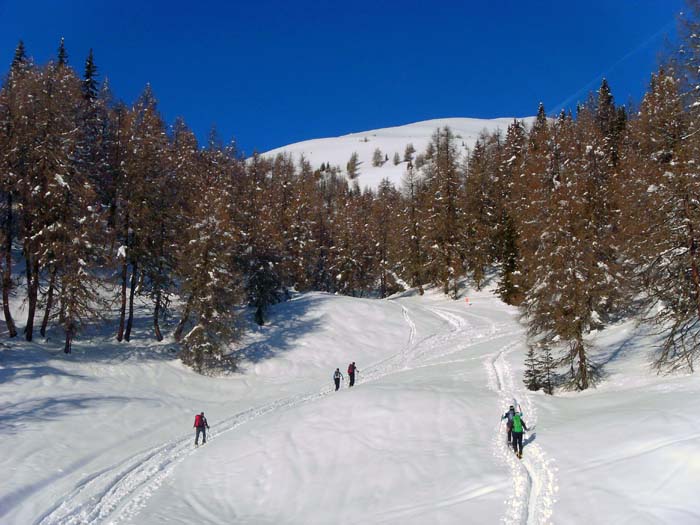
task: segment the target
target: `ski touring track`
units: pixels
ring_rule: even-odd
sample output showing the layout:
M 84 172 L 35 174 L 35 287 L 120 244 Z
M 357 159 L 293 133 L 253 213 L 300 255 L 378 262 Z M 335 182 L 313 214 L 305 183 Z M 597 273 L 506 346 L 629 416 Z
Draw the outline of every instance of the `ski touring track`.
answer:
M 493 446 L 494 456 L 509 467 L 513 481 L 513 491 L 505 503 L 506 513 L 501 522 L 508 525 L 543 525 L 550 524 L 558 486 L 552 459 L 548 457 L 538 444 L 533 442 L 536 437 L 535 426 L 537 419 L 536 409 L 525 388 L 515 388 L 512 372 L 506 358 L 509 353 L 518 345 L 516 341 L 507 344 L 495 353 L 487 356 L 484 362 L 489 378 L 490 388 L 497 393 L 502 407 L 513 405 L 523 412 L 525 421 L 530 425 L 530 432 L 524 441 L 523 458 L 519 460 L 507 443 L 505 425 L 502 419 L 496 427 L 493 436 Z
M 192 445 L 192 437 L 189 433 L 174 440 L 158 445 L 90 475 L 79 481 L 71 492 L 63 496 L 36 521 L 34 525 L 83 525 L 103 523 L 117 524 L 132 520 L 178 464 L 195 451 Z M 480 316 L 469 314 L 472 318 L 481 322 L 476 326 L 468 321 L 464 316 L 445 308 L 423 307 L 419 308 L 444 320 L 451 327 L 448 333 L 431 334 L 419 340 L 417 328 L 407 308 L 401 304 L 403 318 L 409 328 L 408 340 L 399 352 L 366 368 L 359 376 L 357 384 L 373 381 L 404 370 L 440 364 L 437 360 L 476 345 L 501 338 L 516 335 L 519 331 L 507 330 L 507 323 L 498 325 Z M 210 440 L 222 434 L 233 430 L 253 420 L 278 410 L 287 409 L 315 401 L 333 393 L 335 389 L 328 387 L 315 392 L 288 397 L 242 411 L 222 421 L 210 434 Z M 458 336 L 465 342 L 453 346 L 445 344 Z M 484 335 L 483 321 L 488 322 L 488 335 Z

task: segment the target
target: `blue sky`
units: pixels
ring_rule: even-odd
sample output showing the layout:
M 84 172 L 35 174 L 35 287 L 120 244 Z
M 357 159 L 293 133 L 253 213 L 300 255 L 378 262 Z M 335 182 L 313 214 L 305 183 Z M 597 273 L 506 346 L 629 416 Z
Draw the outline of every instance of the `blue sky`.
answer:
M 336 135 L 439 117 L 467 116 L 484 118 L 534 115 L 541 100 L 550 111 L 585 98 L 587 89 L 595 89 L 605 73 L 620 104 L 640 97 L 656 64 L 665 34 L 675 34 L 675 15 L 683 8 L 683 0 L 598 0 L 576 1 L 535 0 L 467 1 L 365 1 L 341 2 L 260 0 L 243 2 L 119 1 L 0 0 L 0 70 L 6 72 L 18 39 L 23 39 L 30 55 L 41 63 L 54 56 L 61 35 L 65 37 L 70 62 L 81 71 L 90 46 L 102 76 L 108 76 L 116 96 L 130 103 L 150 81 L 168 122 L 182 115 L 202 140 L 214 122 L 224 140 L 234 138 L 248 154 L 310 138 Z

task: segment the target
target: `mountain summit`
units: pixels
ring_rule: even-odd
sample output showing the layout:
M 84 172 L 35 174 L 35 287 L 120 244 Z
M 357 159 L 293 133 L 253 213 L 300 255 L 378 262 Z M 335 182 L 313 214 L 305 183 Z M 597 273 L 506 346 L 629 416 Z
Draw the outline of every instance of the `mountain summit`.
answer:
M 268 151 L 264 155 L 269 157 L 280 153 L 291 154 L 296 163 L 303 155 L 311 164 L 314 169 L 327 165 L 339 167 L 343 173 L 347 173 L 346 166 L 354 152 L 358 154 L 358 182 L 361 188 L 367 187 L 376 188 L 384 177 L 399 186 L 407 165 L 404 155 L 407 146 L 411 144 L 415 150 L 414 157 L 424 152 L 435 130 L 446 126 L 451 128 L 454 133 L 461 153 L 472 148 L 482 132 L 492 133 L 500 129 L 504 135 L 508 125 L 515 119 L 508 117 L 495 119 L 449 118 L 434 119 L 398 126 L 353 133 L 337 137 L 313 139 L 295 143 Z M 377 149 L 380 153 L 381 164 L 377 166 L 377 162 L 373 162 Z M 534 117 L 518 118 L 530 126 Z M 394 158 L 398 155 L 399 164 L 395 164 Z

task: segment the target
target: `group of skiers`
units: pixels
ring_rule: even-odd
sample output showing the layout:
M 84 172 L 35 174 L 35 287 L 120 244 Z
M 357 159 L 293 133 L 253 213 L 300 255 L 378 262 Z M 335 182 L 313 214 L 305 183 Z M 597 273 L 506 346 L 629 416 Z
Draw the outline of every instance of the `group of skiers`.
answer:
M 203 411 L 195 416 L 193 428 L 196 428 L 195 447 L 199 446 L 200 433 L 202 437 L 202 444 L 206 444 L 206 432 L 209 426 Z M 360 374 L 356 366 L 355 362 L 351 362 L 348 366 L 347 372 L 349 379 L 349 387 L 354 386 L 356 374 Z M 335 386 L 335 391 L 339 390 L 341 381 L 345 378 L 337 367 L 333 375 Z
M 523 442 L 523 431 L 527 431 L 529 430 L 522 416 L 522 411 L 516 411 L 514 405 L 510 405 L 509 410 L 502 416 L 501 420 L 507 419 L 507 441 L 509 446 L 512 446 L 514 451 L 518 458 L 522 458 Z
M 347 372 L 349 379 L 349 387 L 353 386 L 355 382 L 355 375 L 360 373 L 356 366 L 355 362 L 351 362 L 348 366 Z M 335 386 L 335 391 L 339 391 L 341 380 L 344 381 L 344 377 L 337 367 L 333 375 L 333 378 Z
M 506 426 L 507 430 L 507 440 L 508 446 L 512 446 L 514 451 L 518 458 L 522 458 L 523 444 L 523 432 L 529 430 L 522 416 L 522 412 L 516 410 L 514 405 L 510 405 L 509 410 L 502 416 L 501 420 L 507 420 Z M 202 437 L 202 444 L 206 444 L 206 430 L 210 428 L 203 411 L 195 416 L 193 428 L 196 428 L 195 447 L 199 446 L 200 433 Z M 356 366 L 355 361 L 349 364 L 347 372 L 349 377 L 349 387 L 353 386 L 355 382 L 355 376 L 359 371 Z M 341 381 L 345 378 L 337 367 L 333 375 L 335 386 L 335 391 L 339 390 Z

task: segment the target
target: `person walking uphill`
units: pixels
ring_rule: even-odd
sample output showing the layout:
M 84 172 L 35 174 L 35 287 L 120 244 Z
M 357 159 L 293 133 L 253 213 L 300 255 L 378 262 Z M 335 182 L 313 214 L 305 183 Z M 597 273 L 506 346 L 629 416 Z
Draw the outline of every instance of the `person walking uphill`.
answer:
M 349 383 L 349 387 L 353 386 L 355 382 L 355 374 L 360 372 L 359 371 L 354 363 L 356 362 L 352 362 L 348 367 Z
M 195 446 L 198 446 L 199 438 L 201 432 L 202 435 L 202 444 L 206 444 L 206 431 L 209 427 L 208 423 L 204 415 L 204 412 L 199 413 L 195 417 L 193 428 L 197 429 L 196 430 Z
M 507 443 L 510 445 L 512 441 L 512 427 L 513 417 L 516 413 L 513 405 L 511 405 L 508 411 L 502 416 L 502 420 L 507 418 L 506 428 L 507 426 Z
M 522 458 L 523 442 L 523 430 L 527 431 L 528 430 L 527 426 L 525 422 L 522 418 L 522 413 L 516 412 L 513 417 L 512 426 L 512 436 L 513 448 L 518 458 Z
M 339 368 L 336 368 L 336 370 L 333 375 L 333 377 L 335 384 L 335 391 L 338 391 L 340 387 L 340 383 L 341 379 L 345 380 L 342 374 L 339 370 Z

